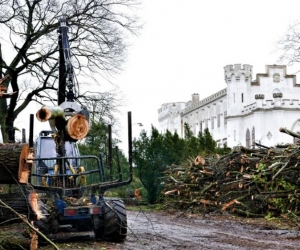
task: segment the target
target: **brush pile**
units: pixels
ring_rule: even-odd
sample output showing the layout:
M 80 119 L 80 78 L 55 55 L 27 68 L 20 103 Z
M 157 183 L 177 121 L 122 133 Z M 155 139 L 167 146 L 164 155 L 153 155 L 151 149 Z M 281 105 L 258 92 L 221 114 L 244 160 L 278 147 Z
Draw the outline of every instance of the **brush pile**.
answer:
M 217 155 L 204 157 L 199 156 L 195 159 L 188 160 L 186 164 L 170 166 L 164 173 L 164 180 L 165 186 L 162 192 L 165 196 L 166 203 L 168 207 L 178 210 L 197 213 L 223 212 L 227 212 L 249 217 L 254 217 L 277 216 L 282 215 L 295 216 L 300 215 L 300 146 L 292 144 L 290 145 L 282 145 L 270 148 L 256 143 L 256 148 L 252 149 L 240 146 L 233 149 L 231 153 L 221 157 Z M 280 131 L 291 135 L 300 138 L 300 134 L 296 134 L 286 129 L 280 129 Z

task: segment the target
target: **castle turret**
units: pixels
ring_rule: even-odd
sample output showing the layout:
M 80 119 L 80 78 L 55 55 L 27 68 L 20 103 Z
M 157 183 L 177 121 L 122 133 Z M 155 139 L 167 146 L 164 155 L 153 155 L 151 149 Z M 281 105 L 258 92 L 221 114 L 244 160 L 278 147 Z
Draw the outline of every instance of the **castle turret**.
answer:
M 228 65 L 224 67 L 225 80 L 227 84 L 227 96 L 228 112 L 228 116 L 233 116 L 240 115 L 243 107 L 247 105 L 249 99 L 250 99 L 248 95 L 249 91 L 246 91 L 250 88 L 250 84 L 252 79 L 252 66 L 248 64 L 236 64 L 232 65 Z
M 228 65 L 224 67 L 224 71 L 225 79 L 226 83 L 227 83 L 231 82 L 232 78 L 240 79 L 243 74 L 246 80 L 248 81 L 250 79 L 251 81 L 252 75 L 252 66 L 248 64 L 243 64 L 243 66 L 240 64 L 235 64 L 233 65 Z

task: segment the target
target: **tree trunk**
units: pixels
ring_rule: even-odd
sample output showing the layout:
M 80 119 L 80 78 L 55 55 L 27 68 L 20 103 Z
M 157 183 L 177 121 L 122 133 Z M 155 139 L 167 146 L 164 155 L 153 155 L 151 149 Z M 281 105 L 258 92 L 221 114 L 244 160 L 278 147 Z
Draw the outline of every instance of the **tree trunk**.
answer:
M 7 142 L 10 143 L 14 143 L 15 141 L 15 129 L 13 125 L 13 120 L 10 118 L 6 118 L 6 129 L 5 131 L 8 137 L 8 138 Z
M 5 119 L 7 112 L 7 99 L 5 98 L 0 98 L 0 123 L 1 131 L 3 142 L 7 142 L 8 140 L 8 135 L 6 133 L 6 125 L 5 123 L 6 119 Z
M 284 128 L 281 127 L 279 130 L 281 132 L 292 136 L 298 138 L 300 138 L 300 134 L 291 130 Z
M 25 161 L 20 160 L 22 149 L 29 146 L 26 144 L 20 144 L 10 143 L 8 144 L 0 144 L 0 184 L 14 184 L 18 182 L 19 178 L 19 170 L 20 162 L 24 162 Z M 23 158 L 26 162 L 26 159 L 27 155 Z
M 13 143 L 15 142 L 15 133 L 14 122 L 17 116 L 18 115 L 14 114 L 14 111 L 16 107 L 18 98 L 18 94 L 14 94 L 10 99 L 9 105 L 7 111 L 6 122 L 5 120 L 6 126 L 6 132 L 8 136 L 8 142 Z M 17 80 L 18 76 L 18 74 L 17 72 L 12 70 L 8 75 L 10 75 L 10 85 L 14 93 L 19 91 Z
M 59 117 L 65 119 L 65 117 L 64 112 L 62 108 L 58 106 L 43 106 L 36 114 L 36 116 L 39 121 L 43 122 L 47 121 L 51 119 L 55 119 Z
M 7 100 L 4 98 L 0 98 L 0 125 L 2 137 L 3 142 L 6 142 L 5 129 L 5 118 L 7 106 Z M 0 77 L 2 77 L 3 73 L 3 69 L 1 63 L 0 65 Z M 2 52 L 1 43 L 0 46 L 0 59 L 2 59 Z

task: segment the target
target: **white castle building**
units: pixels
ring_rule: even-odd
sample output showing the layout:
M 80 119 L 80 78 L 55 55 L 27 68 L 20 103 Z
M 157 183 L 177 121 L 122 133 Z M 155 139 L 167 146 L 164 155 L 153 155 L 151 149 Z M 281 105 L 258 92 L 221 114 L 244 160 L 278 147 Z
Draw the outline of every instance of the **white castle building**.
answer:
M 230 147 L 241 145 L 248 147 L 254 146 L 256 142 L 266 146 L 272 146 L 284 143 L 293 143 L 294 137 L 278 131 L 282 127 L 296 132 L 300 132 L 300 84 L 296 84 L 296 75 L 287 75 L 286 66 L 282 65 L 266 65 L 266 73 L 256 74 L 256 80 L 252 80 L 252 66 L 247 64 L 236 64 L 224 66 L 225 81 L 228 87 L 200 101 L 199 94 L 193 94 L 191 100 L 187 102 L 181 102 L 167 103 L 162 105 L 158 112 L 159 130 L 164 133 L 168 130 L 173 133 L 176 131 L 181 137 L 184 137 L 184 124 L 187 123 L 192 130 L 195 136 L 206 128 L 208 128 L 219 147 L 225 144 Z

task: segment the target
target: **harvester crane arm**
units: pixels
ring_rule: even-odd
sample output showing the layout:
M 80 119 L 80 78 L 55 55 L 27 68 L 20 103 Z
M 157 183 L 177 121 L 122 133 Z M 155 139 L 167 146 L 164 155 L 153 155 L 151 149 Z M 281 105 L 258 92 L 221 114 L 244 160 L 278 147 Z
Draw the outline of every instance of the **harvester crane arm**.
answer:
M 76 141 L 83 138 L 87 135 L 89 128 L 89 113 L 86 107 L 77 102 L 73 91 L 74 83 L 74 72 L 71 60 L 71 56 L 68 35 L 68 29 L 66 21 L 66 17 L 63 16 L 59 21 L 58 34 L 59 62 L 59 72 L 58 95 L 57 102 L 58 100 L 58 106 L 51 107 L 47 106 L 43 106 L 36 115 L 39 121 L 49 121 L 50 126 L 58 141 L 63 145 L 63 141 Z M 67 86 L 68 92 L 66 89 Z
M 69 41 L 68 36 L 68 29 L 67 25 L 66 18 L 64 15 L 60 20 L 60 25 L 58 31 L 59 35 L 58 39 L 59 51 L 59 75 L 58 98 L 58 105 L 62 104 L 64 102 L 67 96 L 67 101 L 73 102 L 75 98 L 73 91 L 74 82 L 74 78 L 73 67 L 71 61 L 71 57 Z M 68 91 L 66 95 L 66 92 L 66 87 L 68 87 Z

